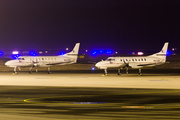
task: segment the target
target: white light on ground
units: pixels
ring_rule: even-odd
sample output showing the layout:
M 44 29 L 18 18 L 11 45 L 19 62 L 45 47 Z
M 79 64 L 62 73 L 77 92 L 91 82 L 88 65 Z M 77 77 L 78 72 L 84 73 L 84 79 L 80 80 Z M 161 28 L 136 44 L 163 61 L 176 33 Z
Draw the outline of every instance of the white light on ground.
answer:
M 12 54 L 19 54 L 19 52 L 17 51 L 13 51 Z
M 138 52 L 138 55 L 143 55 L 145 53 L 141 52 Z

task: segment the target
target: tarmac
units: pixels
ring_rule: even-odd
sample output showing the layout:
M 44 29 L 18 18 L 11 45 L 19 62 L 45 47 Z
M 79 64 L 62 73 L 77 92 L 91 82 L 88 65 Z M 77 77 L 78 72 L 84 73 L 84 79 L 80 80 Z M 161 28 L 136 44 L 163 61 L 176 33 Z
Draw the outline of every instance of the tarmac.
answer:
M 77 72 L 69 72 L 55 71 L 50 74 L 44 71 L 30 73 L 26 72 L 19 72 L 15 75 L 10 72 L 0 72 L 0 106 L 1 110 L 0 113 L 1 119 L 6 120 L 12 119 L 17 120 L 31 119 L 44 120 L 69 119 L 132 119 L 171 119 L 180 119 L 180 101 L 179 97 L 180 95 L 180 75 L 178 71 L 174 72 L 166 70 L 166 72 L 161 71 L 154 73 L 151 71 L 144 71 L 143 76 L 139 76 L 135 71 L 128 74 L 117 75 L 114 71 L 109 71 L 109 76 L 102 76 L 103 71 L 86 72 L 84 73 L 76 71 Z
M 47 74 L 46 72 L 41 72 L 30 74 L 27 72 L 20 72 L 16 75 L 12 74 L 12 72 L 1 72 L 0 75 L 0 85 L 23 86 L 46 86 L 67 87 L 96 87 L 117 88 L 145 88 L 174 89 L 180 89 L 180 75 L 178 74 L 145 74 L 142 76 L 137 75 L 139 74 L 125 74 L 119 75 L 111 73 L 107 76 L 102 76 L 102 74 L 100 73 L 60 73 L 56 72 L 51 74 Z

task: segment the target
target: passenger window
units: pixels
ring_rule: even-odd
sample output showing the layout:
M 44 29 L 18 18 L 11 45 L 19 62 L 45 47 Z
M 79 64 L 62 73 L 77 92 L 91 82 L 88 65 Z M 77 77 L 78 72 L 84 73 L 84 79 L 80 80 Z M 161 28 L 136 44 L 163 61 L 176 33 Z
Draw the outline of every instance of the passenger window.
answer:
M 146 61 L 145 57 L 144 60 Z
M 137 60 L 140 61 L 140 59 Z
M 55 58 L 54 58 L 55 60 L 57 59 Z
M 142 61 L 144 60 L 142 59 L 141 59 Z
M 44 60 L 44 58 L 41 59 Z
M 53 60 L 53 58 L 50 59 Z
M 131 60 L 134 61 L 134 59 Z
M 50 60 L 50 58 L 47 59 Z
M 134 60 L 137 61 L 137 59 Z

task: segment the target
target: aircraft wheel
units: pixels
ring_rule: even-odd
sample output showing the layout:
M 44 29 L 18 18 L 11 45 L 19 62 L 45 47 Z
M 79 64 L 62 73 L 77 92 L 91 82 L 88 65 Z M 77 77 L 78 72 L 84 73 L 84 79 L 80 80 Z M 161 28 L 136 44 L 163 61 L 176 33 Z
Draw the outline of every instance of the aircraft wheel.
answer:
M 48 72 L 48 74 L 51 74 L 51 72 Z
M 144 74 L 140 73 L 138 74 L 141 76 Z
M 18 72 L 15 72 L 11 74 L 15 75 L 18 74 L 16 73 Z
M 32 74 L 31 70 L 30 72 L 29 70 L 29 74 Z
M 119 75 L 121 75 L 121 73 L 116 74 Z

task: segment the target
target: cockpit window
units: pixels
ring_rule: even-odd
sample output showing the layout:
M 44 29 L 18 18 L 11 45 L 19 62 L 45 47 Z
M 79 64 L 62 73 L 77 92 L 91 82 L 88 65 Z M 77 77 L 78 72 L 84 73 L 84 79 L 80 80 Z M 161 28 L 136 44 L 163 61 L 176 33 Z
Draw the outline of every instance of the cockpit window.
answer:
M 110 58 L 105 61 L 115 61 L 115 59 Z
M 23 58 L 18 58 L 18 60 L 26 60 Z

